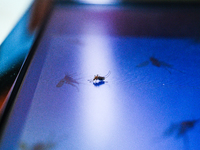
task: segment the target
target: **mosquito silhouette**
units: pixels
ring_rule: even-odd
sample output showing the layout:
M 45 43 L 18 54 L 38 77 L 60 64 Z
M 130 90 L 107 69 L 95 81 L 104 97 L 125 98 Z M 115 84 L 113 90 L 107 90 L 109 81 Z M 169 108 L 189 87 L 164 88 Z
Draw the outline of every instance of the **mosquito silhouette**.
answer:
M 182 137 L 184 141 L 184 144 L 185 150 L 189 150 L 189 141 L 187 133 L 194 128 L 196 124 L 200 121 L 200 119 L 196 119 L 194 120 L 189 120 L 183 121 L 179 123 L 174 123 L 169 126 L 170 127 L 166 129 L 163 134 L 164 137 L 167 137 L 175 135 L 176 138 L 180 138 Z
M 57 85 L 55 86 L 58 87 L 62 87 L 64 83 L 67 84 L 68 84 L 78 89 L 76 90 L 78 90 L 79 81 L 78 83 L 75 79 L 68 75 L 65 75 L 65 77 L 59 81 Z
M 19 145 L 19 150 L 49 150 L 56 149 L 56 146 L 60 143 L 66 140 L 67 136 L 68 135 L 62 135 L 58 137 L 54 134 L 50 134 L 47 140 L 43 141 L 38 141 L 35 143 L 33 143 L 31 144 L 24 141 L 20 142 Z
M 47 142 L 45 143 L 41 142 L 37 143 L 32 146 L 30 146 L 26 143 L 22 142 L 24 143 L 20 143 L 20 145 L 19 149 L 22 150 L 49 150 L 55 148 L 56 144 L 56 143 Z
M 149 60 L 143 62 L 135 66 L 138 67 L 142 67 L 146 66 L 150 63 L 154 66 L 166 69 L 171 75 L 171 71 L 169 69 L 175 70 L 182 73 L 185 73 L 179 70 L 174 68 L 173 65 L 167 63 L 163 61 L 161 61 L 154 57 L 150 57 Z

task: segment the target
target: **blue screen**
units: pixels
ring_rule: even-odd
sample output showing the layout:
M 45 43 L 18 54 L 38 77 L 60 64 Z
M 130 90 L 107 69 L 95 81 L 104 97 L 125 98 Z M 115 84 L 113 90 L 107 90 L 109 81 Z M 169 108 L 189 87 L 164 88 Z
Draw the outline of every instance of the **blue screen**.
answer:
M 199 91 L 200 79 L 199 73 L 200 65 L 200 46 L 199 42 L 187 37 L 167 37 L 139 36 L 124 34 L 109 34 L 112 26 L 113 19 L 107 16 L 107 19 L 103 20 L 101 15 L 94 16 L 100 12 L 109 11 L 124 12 L 130 9 L 125 8 L 118 8 L 112 7 L 108 9 L 97 7 L 93 8 L 87 7 L 82 12 L 82 7 L 73 7 L 71 8 L 60 6 L 54 9 L 53 13 L 32 61 L 16 99 L 16 104 L 12 111 L 1 146 L 4 149 L 35 149 L 33 150 L 45 149 L 106 150 L 129 150 L 161 150 L 200 149 L 199 129 L 200 131 L 199 115 L 200 95 Z M 72 17 L 75 20 L 70 23 Z M 8 144 L 9 141 L 14 144 Z

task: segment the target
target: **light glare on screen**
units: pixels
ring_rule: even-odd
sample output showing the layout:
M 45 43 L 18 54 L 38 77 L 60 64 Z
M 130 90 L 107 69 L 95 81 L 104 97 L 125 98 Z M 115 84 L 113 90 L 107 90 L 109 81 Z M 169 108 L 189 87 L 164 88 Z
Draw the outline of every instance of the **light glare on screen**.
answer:
M 119 0 L 76 0 L 79 2 L 93 4 L 110 4 L 119 2 Z

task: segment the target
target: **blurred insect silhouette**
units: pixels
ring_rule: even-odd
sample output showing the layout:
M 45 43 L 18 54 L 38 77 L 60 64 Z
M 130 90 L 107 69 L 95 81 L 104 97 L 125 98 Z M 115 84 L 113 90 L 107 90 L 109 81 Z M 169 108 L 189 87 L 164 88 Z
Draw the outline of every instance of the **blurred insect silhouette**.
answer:
M 189 150 L 189 141 L 187 133 L 192 129 L 194 128 L 196 124 L 200 121 L 200 119 L 195 119 L 197 120 L 189 120 L 183 121 L 179 123 L 173 124 L 170 125 L 168 129 L 167 128 L 163 134 L 164 137 L 168 137 L 174 135 L 175 133 L 175 137 L 178 138 L 182 137 L 184 141 L 184 145 L 186 150 Z
M 49 142 L 39 142 L 33 145 L 34 146 L 29 146 L 29 145 L 23 142 L 23 143 L 20 144 L 20 150 L 50 150 L 54 148 L 55 148 L 56 144 L 57 143 L 55 143 L 51 142 L 53 143 Z
M 135 66 L 138 67 L 142 67 L 147 66 L 151 61 L 152 65 L 153 65 L 157 67 L 161 67 L 165 69 L 171 74 L 171 71 L 168 69 L 172 69 L 182 73 L 185 73 L 179 70 L 174 68 L 172 65 L 159 60 L 158 59 L 154 57 L 150 57 L 148 61 L 143 62 Z
M 19 149 L 22 150 L 49 150 L 56 149 L 56 148 L 60 143 L 65 142 L 65 141 L 68 137 L 68 136 L 64 134 L 60 136 L 56 136 L 55 133 L 50 133 L 47 139 L 44 142 L 43 140 L 41 141 L 36 142 L 31 144 L 26 142 L 21 142 L 19 145 Z
M 61 87 L 65 84 L 63 83 L 68 84 L 78 89 L 79 82 L 70 76 L 69 75 L 65 75 L 65 77 L 59 81 L 57 85 L 55 86 L 57 87 Z
M 39 141 L 35 143 L 31 144 L 29 144 L 25 142 L 21 142 L 19 146 L 20 150 L 50 150 L 55 148 L 58 143 L 58 139 L 55 139 L 55 135 L 50 134 L 47 140 L 48 141 Z M 59 137 L 59 143 L 61 139 Z

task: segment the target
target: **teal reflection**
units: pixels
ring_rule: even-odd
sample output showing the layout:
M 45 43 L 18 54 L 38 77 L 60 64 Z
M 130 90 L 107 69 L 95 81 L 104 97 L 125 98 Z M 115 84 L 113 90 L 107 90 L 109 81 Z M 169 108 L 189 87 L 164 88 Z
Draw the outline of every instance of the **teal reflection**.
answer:
M 28 24 L 30 12 L 30 9 L 21 19 L 19 22 L 11 32 L 2 44 L 0 48 L 0 77 L 10 70 L 14 69 L 16 65 L 21 64 L 28 53 L 30 49 L 34 39 L 34 33 L 29 33 L 28 28 Z

